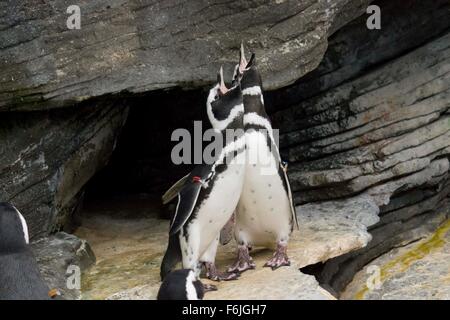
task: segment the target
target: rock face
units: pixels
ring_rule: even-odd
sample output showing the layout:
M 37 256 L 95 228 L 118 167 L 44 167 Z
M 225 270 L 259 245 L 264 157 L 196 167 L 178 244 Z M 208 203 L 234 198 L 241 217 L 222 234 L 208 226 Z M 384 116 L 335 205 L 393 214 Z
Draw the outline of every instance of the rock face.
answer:
M 70 277 L 82 276 L 78 272 L 85 272 L 88 268 L 94 264 L 96 260 L 95 256 L 87 242 L 67 233 L 61 232 L 49 237 L 43 238 L 31 244 L 33 250 L 37 260 L 42 276 L 47 283 L 50 289 L 57 289 L 61 294 L 61 298 L 66 299 L 80 299 L 80 288 L 77 288 L 77 281 L 81 285 L 81 279 L 76 280 L 75 278 L 71 279 Z M 70 286 L 67 285 L 69 282 Z
M 77 208 L 84 184 L 102 167 L 106 164 L 114 148 L 116 139 L 127 116 L 127 108 L 119 103 L 104 103 L 97 106 L 93 102 L 76 108 L 39 112 L 15 113 L 2 113 L 0 119 L 0 201 L 8 201 L 14 204 L 23 214 L 27 220 L 32 238 L 42 236 L 62 228 L 70 216 Z
M 259 62 L 267 88 L 277 88 L 291 83 L 317 66 L 327 47 L 327 38 L 340 27 L 364 12 L 369 0 L 303 0 L 270 1 L 266 0 L 225 2 L 200 0 L 190 1 L 164 1 L 156 2 L 148 0 L 132 1 L 117 0 L 108 2 L 87 0 L 77 1 L 81 11 L 81 30 L 69 30 L 65 24 L 70 15 L 65 12 L 73 0 L 37 2 L 21 1 L 5 1 L 0 4 L 1 23 L 0 50 L 0 68 L 2 72 L 0 79 L 0 111 L 41 109 L 70 104 L 88 98 L 121 91 L 140 92 L 167 87 L 205 84 L 214 81 L 220 64 L 225 64 L 229 73 L 236 62 L 238 46 L 242 40 L 262 57 Z
M 369 195 L 380 208 L 380 222 L 368 229 L 374 237 L 367 247 L 328 261 L 317 274 L 320 282 L 332 287 L 337 293 L 343 290 L 354 274 L 366 264 L 394 247 L 419 239 L 439 226 L 448 216 L 450 133 L 449 103 L 450 99 L 450 21 L 442 17 L 448 14 L 450 4 L 446 1 L 428 3 L 411 1 L 408 5 L 392 2 L 382 2 L 383 22 L 382 33 L 366 30 L 363 19 L 358 19 L 336 33 L 329 43 L 329 49 L 318 69 L 289 89 L 274 93 L 270 98 L 274 109 L 273 118 L 275 125 L 281 128 L 280 141 L 285 156 L 291 162 L 290 175 L 296 201 L 302 203 L 349 197 L 355 194 Z M 368 43 L 361 47 L 360 42 L 363 37 Z M 288 107 L 280 106 L 287 101 L 293 104 Z
M 380 205 L 387 204 L 392 193 L 401 187 L 422 185 L 433 177 L 442 177 L 448 170 L 448 162 L 445 156 L 449 154 L 449 121 L 448 108 L 450 81 L 449 76 L 450 34 L 436 28 L 436 36 L 417 49 L 413 45 L 417 42 L 422 42 L 433 35 L 427 34 L 424 39 L 418 39 L 415 30 L 397 30 L 397 24 L 405 25 L 405 29 L 422 21 L 418 11 L 413 22 L 409 16 L 392 15 L 392 30 L 384 30 L 383 34 L 392 34 L 392 45 L 405 36 L 401 32 L 414 34 L 416 37 L 408 53 L 388 61 L 381 60 L 372 62 L 364 68 L 377 64 L 368 72 L 360 73 L 361 65 L 367 64 L 364 49 L 360 53 L 354 42 L 342 43 L 343 39 L 350 36 L 345 33 L 348 28 L 355 32 L 358 26 L 363 34 L 373 32 L 365 28 L 363 19 L 340 31 L 330 43 L 330 50 L 323 63 L 328 72 L 317 80 L 301 82 L 297 88 L 291 88 L 290 92 L 324 82 L 326 91 L 274 113 L 273 118 L 276 127 L 281 127 L 280 143 L 287 158 L 291 163 L 291 178 L 298 203 L 344 197 L 363 192 L 374 196 Z M 364 57 L 353 67 L 352 57 L 342 57 L 340 63 L 328 67 L 335 51 L 352 52 L 356 50 L 358 56 Z M 371 50 L 383 51 L 385 47 L 374 42 Z M 384 29 L 391 26 L 385 9 Z M 335 77 L 340 81 L 331 85 L 326 81 Z M 425 11 L 423 19 L 427 22 L 429 18 Z M 399 8 L 388 8 L 400 12 L 401 4 Z M 334 42 L 339 46 L 334 49 Z

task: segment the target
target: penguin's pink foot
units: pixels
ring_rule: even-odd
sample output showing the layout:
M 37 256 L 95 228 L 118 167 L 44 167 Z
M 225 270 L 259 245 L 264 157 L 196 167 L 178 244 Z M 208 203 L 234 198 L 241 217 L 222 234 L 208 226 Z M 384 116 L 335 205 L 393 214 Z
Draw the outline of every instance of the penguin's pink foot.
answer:
M 246 245 L 240 245 L 238 248 L 238 256 L 236 261 L 233 265 L 229 267 L 227 271 L 230 272 L 236 272 L 240 273 L 250 269 L 255 269 L 255 264 L 253 260 L 249 254 L 248 246 Z
M 203 284 L 203 288 L 204 292 L 215 291 L 217 291 L 217 289 L 218 291 L 217 286 L 210 284 Z
M 240 274 L 235 272 L 220 272 L 216 267 L 214 263 L 206 262 L 205 263 L 206 273 L 206 277 L 211 280 L 216 281 L 224 281 L 235 280 L 239 278 Z
M 275 253 L 274 253 L 272 258 L 263 266 L 272 268 L 272 270 L 274 270 L 282 266 L 288 266 L 290 265 L 290 261 L 287 255 L 287 245 L 278 244 Z

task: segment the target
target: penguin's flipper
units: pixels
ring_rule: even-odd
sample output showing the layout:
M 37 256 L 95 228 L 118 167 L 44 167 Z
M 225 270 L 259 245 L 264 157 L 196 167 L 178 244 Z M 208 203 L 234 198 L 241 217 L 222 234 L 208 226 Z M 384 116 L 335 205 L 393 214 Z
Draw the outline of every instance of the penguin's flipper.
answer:
M 193 184 L 189 184 L 178 193 L 178 202 L 175 214 L 171 224 L 169 235 L 173 235 L 181 229 L 192 213 L 194 209 L 196 203 L 201 189 L 201 187 Z
M 287 173 L 287 164 L 283 164 L 282 160 L 281 162 L 280 160 L 280 166 L 283 173 L 284 181 L 286 189 L 288 194 L 288 198 L 290 203 L 291 212 L 293 221 L 295 224 L 296 229 L 299 230 L 298 220 L 297 217 L 293 200 L 289 179 Z
M 186 179 L 185 183 L 181 189 L 178 194 L 178 202 L 177 206 L 170 228 L 170 235 L 173 235 L 179 231 L 183 226 L 189 218 L 194 210 L 199 195 L 202 188 L 207 188 L 207 182 L 211 177 L 213 173 L 211 171 L 211 166 L 197 166 L 190 174 Z
M 162 197 L 162 200 L 163 204 L 167 204 L 177 196 L 181 189 L 184 185 L 190 174 L 188 174 L 182 178 L 175 183 L 166 191 Z

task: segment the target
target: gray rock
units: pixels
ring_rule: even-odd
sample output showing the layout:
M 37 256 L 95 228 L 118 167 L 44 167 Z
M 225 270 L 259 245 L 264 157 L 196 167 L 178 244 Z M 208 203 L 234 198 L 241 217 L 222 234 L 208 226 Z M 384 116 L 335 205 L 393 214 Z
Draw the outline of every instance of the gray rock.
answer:
M 282 151 L 291 163 L 289 172 L 297 204 L 353 196 L 369 189 L 368 193 L 377 198 L 379 204 L 386 204 L 395 190 L 418 178 L 416 185 L 423 183 L 446 170 L 445 161 L 436 167 L 435 160 L 449 155 L 450 145 L 450 119 L 447 115 L 450 85 L 448 57 L 450 53 L 450 34 L 445 32 L 418 47 L 414 47 L 408 54 L 378 64 L 368 72 L 362 74 L 359 66 L 349 65 L 346 73 L 346 63 L 354 62 L 354 57 L 343 56 L 339 62 L 332 61 L 337 45 L 349 56 L 351 45 L 356 51 L 360 45 L 349 41 L 343 44 L 339 42 L 358 30 L 376 42 L 381 40 L 366 29 L 362 30 L 356 25 L 366 23 L 361 17 L 349 26 L 342 28 L 330 42 L 330 49 L 316 72 L 278 95 L 275 104 L 282 97 L 287 97 L 286 101 L 293 104 L 273 114 L 274 127 L 281 127 L 280 143 Z M 391 34 L 395 42 L 394 29 L 399 27 L 389 19 L 412 28 L 399 30 L 403 37 L 410 38 L 416 31 L 411 17 L 399 12 L 401 5 L 390 4 L 382 17 L 387 20 L 385 33 Z M 314 84 L 322 83 L 324 88 L 315 88 L 317 95 L 301 100 L 303 96 L 295 93 Z M 414 17 L 417 26 L 419 21 L 429 23 L 429 8 L 423 12 L 416 11 Z M 349 81 L 335 80 L 327 82 L 324 78 L 333 74 L 351 77 Z M 439 15 L 440 4 L 436 3 L 434 14 Z M 423 40 L 429 36 L 418 30 Z M 368 57 L 364 57 L 362 63 L 369 64 Z M 382 46 L 373 50 L 385 50 Z M 386 12 L 397 14 L 390 17 Z M 388 38 L 381 42 L 387 45 Z M 443 25 L 437 28 L 442 31 Z M 448 7 L 448 3 L 441 4 Z
M 75 3 L 69 0 L 34 3 L 21 0 L 1 2 L 0 7 L 2 14 L 2 33 L 0 39 L 0 68 L 2 72 L 0 79 L 0 111 L 42 109 L 71 104 L 88 98 L 122 91 L 139 92 L 176 86 L 198 86 L 213 82 L 220 65 L 224 64 L 227 72 L 231 73 L 237 59 L 237 50 L 242 40 L 259 56 L 258 62 L 268 90 L 288 85 L 316 67 L 319 63 L 327 47 L 327 38 L 341 26 L 363 13 L 370 0 L 335 0 L 275 1 L 259 0 L 254 2 L 240 1 L 231 3 L 201 0 L 182 2 L 164 2 L 115 0 L 110 2 L 98 1 L 81 2 L 81 30 L 68 30 L 66 26 L 67 8 Z
M 127 117 L 127 108 L 119 103 L 100 102 L 97 107 L 94 102 L 82 107 L 48 112 L 14 113 L 1 114 L 0 123 L 0 201 L 8 201 L 14 204 L 23 214 L 27 220 L 32 238 L 43 236 L 62 228 L 76 207 L 81 196 L 83 187 L 95 173 L 107 163 L 115 145 L 116 139 Z
M 367 15 L 364 15 L 345 26 L 330 38 L 326 54 L 318 67 L 292 86 L 271 93 L 267 100 L 267 107 L 272 111 L 284 109 L 331 89 L 345 82 L 368 72 L 374 66 L 379 66 L 408 52 L 413 48 L 417 48 L 447 30 L 449 25 L 448 18 L 448 4 L 447 0 L 427 1 L 419 1 L 415 0 L 407 3 L 400 1 L 380 1 L 376 4 L 381 7 L 382 15 L 382 31 L 371 31 L 367 29 L 366 23 Z M 313 119 L 305 116 L 315 110 L 328 109 L 328 105 L 317 105 L 310 108 L 296 108 L 296 122 L 290 122 L 289 113 L 284 121 L 283 130 L 292 131 L 292 124 L 299 124 L 298 128 L 311 126 Z M 338 109 L 330 110 L 327 113 L 339 112 L 345 117 L 345 104 Z M 326 116 L 326 111 L 319 116 Z
M 289 251 L 295 255 L 297 266 L 301 268 L 319 262 L 323 262 L 351 251 L 362 248 L 368 245 L 372 239 L 372 235 L 368 231 L 369 227 L 376 224 L 379 220 L 378 214 L 380 210 L 371 197 L 364 195 L 341 200 L 319 202 L 297 206 L 297 215 L 300 228 L 301 243 L 293 245 L 291 240 Z M 328 240 L 333 238 L 333 242 Z
M 417 172 L 413 174 L 404 176 L 404 178 L 400 173 L 401 178 L 386 182 L 385 184 L 374 186 L 367 191 L 376 201 L 377 205 L 386 205 L 390 200 L 391 195 L 396 191 L 403 190 L 409 190 L 421 185 L 426 185 L 428 181 L 438 176 L 446 177 L 449 167 L 449 162 L 447 158 L 443 158 L 432 162 L 432 163 L 423 170 L 417 170 Z
M 327 287 L 331 287 L 337 293 L 341 293 L 352 280 L 355 274 L 371 261 L 388 252 L 393 248 L 405 245 L 427 237 L 435 231 L 448 217 L 449 210 L 448 201 L 446 197 L 449 194 L 442 195 L 443 200 L 430 209 L 423 205 L 419 206 L 415 204 L 382 216 L 380 222 L 376 225 L 369 229 L 372 239 L 366 247 L 344 255 L 331 259 L 324 264 L 315 274 L 321 284 Z M 406 215 L 404 215 L 407 207 L 411 211 Z M 426 202 L 433 203 L 433 197 Z
M 67 233 L 61 232 L 32 243 L 31 245 L 37 260 L 42 276 L 47 283 L 50 289 L 56 289 L 60 292 L 63 299 L 80 299 L 81 295 L 80 290 L 76 288 L 76 283 L 71 280 L 70 276 L 76 276 L 75 270 L 82 272 L 86 271 L 89 267 L 95 264 L 96 259 L 94 254 L 87 242 Z M 69 269 L 69 267 L 76 267 L 77 269 Z M 71 286 L 75 283 L 75 287 Z M 71 284 L 68 287 L 67 283 Z
M 346 288 L 340 298 L 347 299 L 376 299 L 403 300 L 407 299 L 448 300 L 450 297 L 450 286 L 448 280 L 448 273 L 450 261 L 450 221 L 446 222 L 436 232 L 422 240 L 400 247 L 394 249 L 371 262 L 359 272 L 355 275 L 354 279 Z M 371 273 L 367 270 L 374 267 L 381 271 L 380 284 L 380 288 L 373 288 L 369 289 L 366 284 L 367 278 Z
M 413 202 L 411 205 L 404 206 L 396 210 L 384 212 L 382 219 L 382 224 L 384 225 L 392 223 L 396 221 L 405 221 L 416 215 L 428 212 L 432 212 L 440 208 L 443 203 L 445 203 L 445 199 L 450 193 L 450 185 L 447 185 L 442 191 L 436 193 L 429 197 L 426 197 L 420 201 Z
M 410 243 L 428 236 L 433 233 L 446 218 L 444 214 L 430 214 L 423 217 L 419 217 L 407 224 L 403 228 L 402 223 L 392 224 L 390 235 L 383 235 L 380 245 L 374 245 L 363 250 L 357 251 L 350 255 L 345 255 L 334 260 L 327 262 L 323 270 L 319 276 L 319 282 L 327 284 L 333 288 L 338 292 L 342 292 L 347 284 L 353 279 L 354 275 L 372 260 L 388 252 L 393 248 Z

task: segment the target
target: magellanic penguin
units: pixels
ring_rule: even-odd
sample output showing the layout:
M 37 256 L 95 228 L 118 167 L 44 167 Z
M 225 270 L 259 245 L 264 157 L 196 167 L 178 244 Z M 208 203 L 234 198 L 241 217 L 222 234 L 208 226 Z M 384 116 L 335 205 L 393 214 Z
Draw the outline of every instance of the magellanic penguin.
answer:
M 27 224 L 24 218 L 14 206 L 8 203 L 0 203 L 0 300 L 46 300 L 50 299 L 49 294 L 50 290 L 42 279 L 35 259 L 28 245 L 29 241 L 28 229 Z
M 249 253 L 249 249 L 253 246 L 272 247 L 276 248 L 273 257 L 264 265 L 273 269 L 290 264 L 287 254 L 287 247 L 289 238 L 294 228 L 298 226 L 288 178 L 286 171 L 287 167 L 281 159 L 274 135 L 270 120 L 265 111 L 261 77 L 256 67 L 255 55 L 253 53 L 249 62 L 246 61 L 243 47 L 241 44 L 240 61 L 235 70 L 235 81 L 240 80 L 245 110 L 244 121 L 247 154 L 244 185 L 236 212 L 235 235 L 238 246 L 238 254 L 237 261 L 227 271 L 232 272 L 240 272 L 256 267 Z
M 214 130 L 222 137 L 223 143 L 221 150 L 216 154 L 212 163 L 208 164 L 197 165 L 190 174 L 186 176 L 174 185 L 162 198 L 166 202 L 176 195 L 178 196 L 178 202 L 175 214 L 171 222 L 168 247 L 161 265 L 161 274 L 162 280 L 171 271 L 177 262 L 181 259 L 183 268 L 191 269 L 199 276 L 201 269 L 201 263 L 205 264 L 208 278 L 219 281 L 237 279 L 239 273 L 219 272 L 216 268 L 214 263 L 221 230 L 233 214 L 239 200 L 244 180 L 245 158 L 245 140 L 243 126 L 243 118 L 244 110 L 241 90 L 239 84 L 229 89 L 224 85 L 222 67 L 218 77 L 218 83 L 210 90 L 207 100 L 207 114 Z
M 170 272 L 165 278 L 158 292 L 157 300 L 202 300 L 204 296 L 204 287 L 200 280 L 198 280 L 194 271 L 189 269 L 182 269 Z

